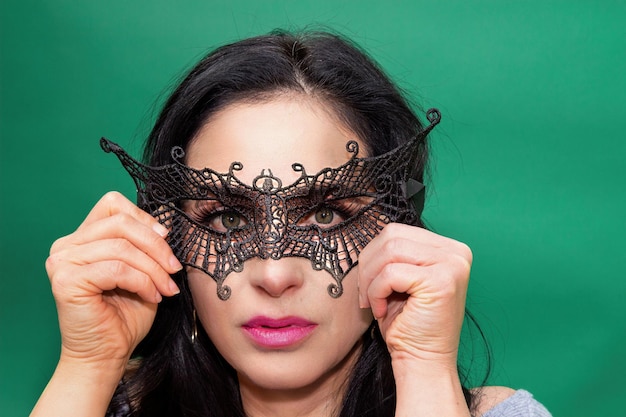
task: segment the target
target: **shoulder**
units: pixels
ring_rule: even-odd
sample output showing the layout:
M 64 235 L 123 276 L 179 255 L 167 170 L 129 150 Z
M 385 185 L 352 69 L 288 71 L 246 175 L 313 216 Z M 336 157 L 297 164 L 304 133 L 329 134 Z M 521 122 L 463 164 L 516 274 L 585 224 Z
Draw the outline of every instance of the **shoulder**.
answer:
M 476 402 L 475 410 L 476 416 L 485 417 L 551 417 L 551 415 L 544 406 L 534 399 L 532 395 L 527 391 L 523 390 L 516 390 L 506 387 L 491 386 L 487 387 L 476 388 L 471 390 Z

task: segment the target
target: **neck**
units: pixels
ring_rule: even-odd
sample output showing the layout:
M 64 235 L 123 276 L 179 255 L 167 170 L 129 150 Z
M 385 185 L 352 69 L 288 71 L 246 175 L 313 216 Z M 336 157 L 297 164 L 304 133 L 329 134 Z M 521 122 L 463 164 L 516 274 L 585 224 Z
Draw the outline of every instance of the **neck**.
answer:
M 328 417 L 338 415 L 341 409 L 342 401 L 345 395 L 353 368 L 361 352 L 361 342 L 359 342 L 341 362 L 313 382 L 303 386 L 286 389 L 273 389 L 259 386 L 242 375 L 238 375 L 242 402 L 246 415 L 250 417 L 295 417 Z

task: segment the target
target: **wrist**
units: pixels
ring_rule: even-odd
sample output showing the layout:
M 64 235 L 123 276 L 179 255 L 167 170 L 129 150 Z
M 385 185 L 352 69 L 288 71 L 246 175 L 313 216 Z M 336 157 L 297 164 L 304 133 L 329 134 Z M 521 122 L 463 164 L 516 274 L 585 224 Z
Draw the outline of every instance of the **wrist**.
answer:
M 119 361 L 92 361 L 77 359 L 69 357 L 61 357 L 56 368 L 55 373 L 61 373 L 78 379 L 87 381 L 91 380 L 104 382 L 109 381 L 116 385 L 121 379 L 125 371 L 125 364 Z
M 456 364 L 456 360 L 427 361 L 413 358 L 409 360 L 392 360 L 392 365 L 396 386 L 397 401 L 396 406 L 396 417 L 441 415 L 450 416 L 461 416 L 465 417 L 470 415 L 465 399 Z
M 76 352 L 62 345 L 58 365 L 64 368 L 76 372 L 86 371 L 92 374 L 96 374 L 104 376 L 110 375 L 111 377 L 116 376 L 119 380 L 125 371 L 130 355 L 116 356 L 106 352 L 96 353 L 86 353 Z
M 55 371 L 55 376 L 58 375 L 64 379 L 70 381 L 74 385 L 82 384 L 85 390 L 90 389 L 103 391 L 103 393 L 110 392 L 111 397 L 117 386 L 125 373 L 128 359 L 124 358 L 111 358 L 83 357 L 73 355 L 62 348 L 60 358 Z
M 396 350 L 390 353 L 394 371 L 400 374 L 405 373 L 415 374 L 415 372 L 422 373 L 431 373 L 452 372 L 457 373 L 457 362 L 458 352 L 455 350 L 447 352 L 438 352 L 418 351 L 420 352 Z
M 124 368 L 114 362 L 100 361 L 88 361 L 62 355 L 52 377 L 32 412 L 30 417 L 50 417 L 62 415 L 70 415 L 78 417 L 100 415 L 104 415 L 124 372 Z

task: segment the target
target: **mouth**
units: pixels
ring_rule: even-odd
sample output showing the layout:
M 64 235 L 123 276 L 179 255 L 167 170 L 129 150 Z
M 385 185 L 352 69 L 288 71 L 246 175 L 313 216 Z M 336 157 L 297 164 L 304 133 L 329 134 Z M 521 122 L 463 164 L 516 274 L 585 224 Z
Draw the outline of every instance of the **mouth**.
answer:
M 302 341 L 313 332 L 317 324 L 302 318 L 293 316 L 276 319 L 263 316 L 256 316 L 244 324 L 242 328 L 249 338 L 259 347 L 269 349 L 277 349 L 290 347 L 295 345 Z

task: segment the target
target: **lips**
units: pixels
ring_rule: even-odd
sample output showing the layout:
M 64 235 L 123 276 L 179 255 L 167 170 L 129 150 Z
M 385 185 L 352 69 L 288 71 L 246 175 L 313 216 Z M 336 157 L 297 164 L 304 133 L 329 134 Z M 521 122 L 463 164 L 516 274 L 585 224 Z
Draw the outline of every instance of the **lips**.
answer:
M 271 349 L 278 349 L 293 346 L 300 342 L 313 332 L 317 324 L 305 319 L 298 317 L 287 317 L 276 319 L 263 316 L 256 316 L 244 324 L 242 328 L 254 343 L 260 347 Z

